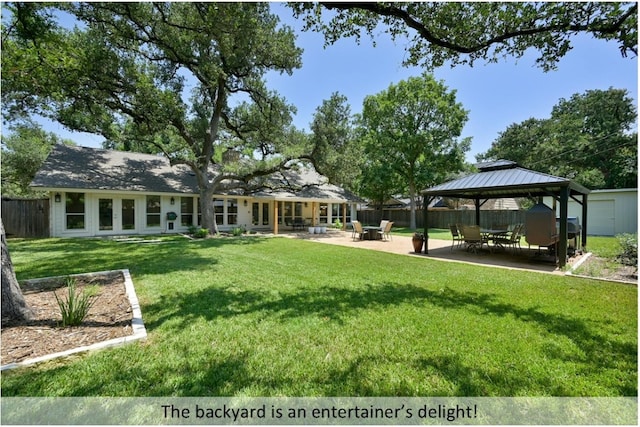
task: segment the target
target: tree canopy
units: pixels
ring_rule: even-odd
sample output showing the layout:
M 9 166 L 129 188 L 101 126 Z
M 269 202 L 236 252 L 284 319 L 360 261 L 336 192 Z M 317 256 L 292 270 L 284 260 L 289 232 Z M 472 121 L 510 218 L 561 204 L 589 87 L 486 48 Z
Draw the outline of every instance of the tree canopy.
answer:
M 452 65 L 465 64 L 473 65 L 477 60 L 495 62 L 504 57 L 520 57 L 531 47 L 539 52 L 537 63 L 545 70 L 554 69 L 557 63 L 571 48 L 571 36 L 580 33 L 586 33 L 596 38 L 616 41 L 623 57 L 632 54 L 637 56 L 637 4 L 633 2 L 407 2 L 321 2 L 317 3 L 289 3 L 297 17 L 305 19 L 305 29 L 324 32 L 326 44 L 331 44 L 343 37 L 354 37 L 359 41 L 363 34 L 368 34 L 375 41 L 375 35 L 382 31 L 389 33 L 393 38 L 403 40 L 407 54 L 404 65 L 417 65 L 431 69 L 448 63 Z
M 30 121 L 17 123 L 10 128 L 10 133 L 2 135 L 2 155 L 1 166 L 2 192 L 3 196 L 25 197 L 36 197 L 42 195 L 29 187 L 32 180 L 54 145 L 63 143 L 71 146 L 73 141 L 63 140 L 53 133 L 44 131 L 38 124 Z
M 366 171 L 365 176 L 376 175 L 389 184 L 364 185 L 362 189 L 373 192 L 367 196 L 374 198 L 389 195 L 381 193 L 381 188 L 390 189 L 394 183 L 402 185 L 394 191 L 411 197 L 411 216 L 410 227 L 416 229 L 415 212 L 417 196 L 419 190 L 443 181 L 448 174 L 457 172 L 463 168 L 465 152 L 469 150 L 470 140 L 457 141 L 468 118 L 468 113 L 456 99 L 456 90 L 449 90 L 444 84 L 426 73 L 419 77 L 412 77 L 391 86 L 379 93 L 365 98 L 361 119 L 362 133 L 364 139 L 366 158 L 365 169 L 374 169 Z
M 281 26 L 267 3 L 87 3 L 7 4 L 9 20 L 2 28 L 3 114 L 12 118 L 20 114 L 37 113 L 61 123 L 70 129 L 100 134 L 117 147 L 163 153 L 174 163 L 188 164 L 199 182 L 203 227 L 216 230 L 212 204 L 202 202 L 211 200 L 214 193 L 235 187 L 251 193 L 251 183 L 278 170 L 292 167 L 292 162 L 310 149 L 290 125 L 294 108 L 276 93 L 267 89 L 263 76 L 269 71 L 290 73 L 301 65 L 301 50 L 295 46 L 295 38 L 290 27 Z M 58 25 L 53 16 L 61 11 L 72 15 L 80 24 L 71 29 Z
M 580 94 L 575 94 L 568 99 L 562 99 L 553 107 L 550 117 L 545 119 L 530 118 L 522 122 L 510 125 L 492 144 L 491 148 L 486 152 L 477 156 L 478 160 L 495 160 L 501 158 L 515 161 L 525 167 L 547 173 L 572 179 L 591 189 L 614 188 L 637 188 L 637 132 L 632 132 L 636 122 L 637 112 L 632 100 L 626 90 L 611 88 L 607 90 L 590 90 Z
M 361 173 L 361 167 L 363 160 L 363 149 L 361 141 L 357 137 L 355 127 L 355 121 L 346 97 L 336 92 L 327 100 L 323 101 L 322 105 L 317 108 L 310 126 L 311 130 L 310 136 L 313 149 L 309 157 L 314 164 L 317 171 L 324 175 L 333 183 L 349 190 L 355 190 L 358 179 Z

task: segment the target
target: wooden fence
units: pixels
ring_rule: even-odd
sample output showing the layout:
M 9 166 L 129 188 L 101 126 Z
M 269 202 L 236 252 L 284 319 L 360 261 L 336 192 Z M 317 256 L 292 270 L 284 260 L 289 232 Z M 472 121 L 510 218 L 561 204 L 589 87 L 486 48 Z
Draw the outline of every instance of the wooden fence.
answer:
M 49 237 L 49 199 L 18 199 L 2 198 L 1 207 L 1 216 L 7 237 Z
M 435 210 L 429 210 L 428 216 L 429 224 L 429 228 L 438 228 L 447 229 L 449 224 L 475 224 L 475 210 L 455 210 L 451 209 L 443 210 L 437 209 Z M 400 227 L 409 227 L 410 223 L 410 211 L 407 209 L 386 209 L 382 210 L 358 210 L 358 219 L 365 224 L 377 224 L 383 219 L 393 221 L 395 226 Z M 516 224 L 525 222 L 525 210 L 480 210 L 480 227 L 489 228 L 494 224 Z M 424 228 L 424 214 L 421 209 L 416 211 L 416 224 L 418 229 Z

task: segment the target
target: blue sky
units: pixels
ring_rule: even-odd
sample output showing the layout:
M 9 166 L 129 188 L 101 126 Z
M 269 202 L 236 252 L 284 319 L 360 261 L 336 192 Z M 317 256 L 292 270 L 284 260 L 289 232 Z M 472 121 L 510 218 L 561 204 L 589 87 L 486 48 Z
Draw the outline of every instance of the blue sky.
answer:
M 626 88 L 637 106 L 638 82 L 637 58 L 622 58 L 616 44 L 581 35 L 574 39 L 574 48 L 559 62 L 558 70 L 545 73 L 535 66 L 536 51 L 518 60 L 510 58 L 495 64 L 478 63 L 472 68 L 468 66 L 444 67 L 435 70 L 433 74 L 450 88 L 457 90 L 457 98 L 469 112 L 469 119 L 463 131 L 463 137 L 472 137 L 471 151 L 467 155 L 467 160 L 473 162 L 476 154 L 487 151 L 491 144 L 506 127 L 532 117 L 548 118 L 552 108 L 561 99 L 593 89 Z M 360 112 L 364 98 L 386 89 L 389 85 L 412 76 L 419 76 L 424 70 L 418 67 L 406 68 L 401 65 L 404 54 L 403 45 L 396 45 L 382 32 L 376 39 L 377 46 L 373 47 L 368 37 L 363 37 L 360 46 L 352 39 L 345 39 L 325 48 L 323 35 L 301 31 L 302 23 L 293 19 L 290 10 L 283 5 L 274 3 L 273 9 L 297 34 L 297 45 L 304 49 L 302 68 L 294 71 L 292 76 L 270 73 L 267 80 L 269 88 L 277 91 L 299 110 L 293 122 L 299 128 L 308 129 L 316 108 L 335 91 L 347 97 L 353 113 Z M 47 123 L 46 129 L 73 140 L 80 145 L 99 147 L 102 140 L 100 136 L 70 133 L 58 124 Z

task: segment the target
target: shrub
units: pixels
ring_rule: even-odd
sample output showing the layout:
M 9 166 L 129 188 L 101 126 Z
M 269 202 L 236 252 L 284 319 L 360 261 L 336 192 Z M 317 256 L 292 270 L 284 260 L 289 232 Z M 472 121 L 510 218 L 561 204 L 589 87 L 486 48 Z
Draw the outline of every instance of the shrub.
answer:
M 233 236 L 240 236 L 245 233 L 246 233 L 246 228 L 243 226 L 239 227 L 237 227 L 233 228 L 232 233 Z
M 625 265 L 637 265 L 637 233 L 632 234 L 628 233 L 616 235 L 616 237 L 620 245 L 620 252 L 617 257 L 617 260 L 621 263 Z
M 74 278 L 69 277 L 66 279 L 67 291 L 67 299 L 64 301 L 54 293 L 58 306 L 59 306 L 62 318 L 62 325 L 63 327 L 80 325 L 88 313 L 95 300 L 94 297 L 96 292 L 86 291 L 76 292 L 76 282 Z
M 343 225 L 339 219 L 336 219 L 333 224 L 333 227 L 337 229 L 342 229 Z
M 197 238 L 204 238 L 208 236 L 209 232 L 210 231 L 206 228 L 199 228 L 195 231 L 194 236 Z

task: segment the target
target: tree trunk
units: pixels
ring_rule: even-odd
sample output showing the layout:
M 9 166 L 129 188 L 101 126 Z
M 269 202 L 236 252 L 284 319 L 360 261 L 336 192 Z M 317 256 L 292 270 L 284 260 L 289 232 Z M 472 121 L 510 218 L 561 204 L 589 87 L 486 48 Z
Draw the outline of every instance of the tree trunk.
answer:
M 410 229 L 415 231 L 417 227 L 416 218 L 416 205 L 415 201 L 416 197 L 416 191 L 415 184 L 411 181 L 409 185 L 410 207 Z
M 217 224 L 215 218 L 213 202 L 213 190 L 211 189 L 201 187 L 200 192 L 200 205 L 202 217 L 201 220 L 201 224 L 202 228 L 208 229 L 210 235 L 218 235 L 218 229 Z
M 6 241 L 5 231 L 3 223 L 0 220 L 1 236 L 1 253 L 2 259 L 1 264 L 1 301 L 2 323 L 6 320 L 14 321 L 21 320 L 26 320 L 32 318 L 32 312 L 27 306 L 15 275 L 12 262 L 9 253 Z

